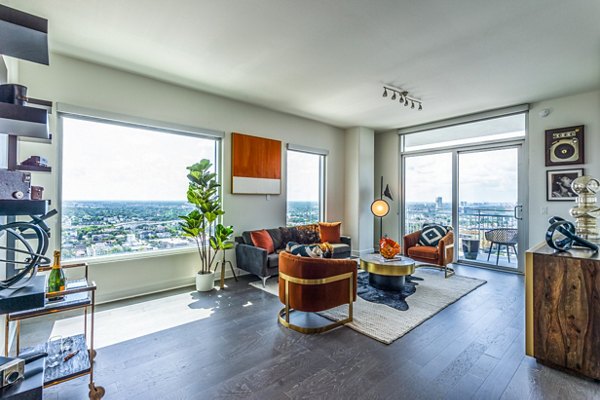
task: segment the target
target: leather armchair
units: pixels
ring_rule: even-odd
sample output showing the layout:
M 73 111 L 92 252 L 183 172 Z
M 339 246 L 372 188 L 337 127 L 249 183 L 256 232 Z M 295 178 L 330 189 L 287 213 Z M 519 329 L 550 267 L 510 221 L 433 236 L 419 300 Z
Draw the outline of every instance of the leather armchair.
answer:
M 446 278 L 454 274 L 454 270 L 447 265 L 453 261 L 454 253 L 454 236 L 452 231 L 448 232 L 439 242 L 437 246 L 426 246 L 418 245 L 418 240 L 422 230 L 420 230 L 404 236 L 404 255 L 427 265 L 424 266 L 433 266 L 444 270 Z
M 353 313 L 352 304 L 356 300 L 357 286 L 357 264 L 355 260 L 343 259 L 329 259 L 304 257 L 293 255 L 284 251 L 279 254 L 279 299 L 285 306 L 279 313 L 279 322 L 284 326 L 303 333 L 320 333 L 352 321 Z M 290 323 L 290 313 L 294 310 L 305 312 L 315 312 L 327 310 L 347 303 L 349 307 L 348 318 L 320 327 L 304 327 Z

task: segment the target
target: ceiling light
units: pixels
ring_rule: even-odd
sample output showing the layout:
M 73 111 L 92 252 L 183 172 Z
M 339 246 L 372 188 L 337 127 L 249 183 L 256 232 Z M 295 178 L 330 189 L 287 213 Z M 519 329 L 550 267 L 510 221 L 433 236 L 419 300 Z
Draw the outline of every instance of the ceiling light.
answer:
M 422 100 L 416 98 L 410 95 L 408 91 L 396 87 L 384 85 L 383 97 L 388 97 L 388 91 L 392 92 L 391 99 L 395 101 L 398 97 L 400 104 L 404 104 L 404 106 L 408 106 L 410 101 L 411 109 L 415 109 L 415 104 L 419 105 L 418 110 L 422 110 Z

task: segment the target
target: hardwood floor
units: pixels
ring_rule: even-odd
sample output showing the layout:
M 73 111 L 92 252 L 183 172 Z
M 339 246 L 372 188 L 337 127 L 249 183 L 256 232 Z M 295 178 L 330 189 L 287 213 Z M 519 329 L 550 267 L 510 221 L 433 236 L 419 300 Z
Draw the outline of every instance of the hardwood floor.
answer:
M 116 323 L 102 331 L 131 339 L 100 347 L 96 363 L 96 382 L 107 390 L 106 399 L 400 399 L 600 399 L 600 384 L 572 376 L 540 365 L 524 354 L 524 297 L 523 276 L 457 266 L 458 274 L 486 279 L 488 283 L 448 307 L 391 345 L 384 345 L 345 327 L 320 335 L 304 335 L 278 326 L 275 313 L 281 308 L 278 298 L 251 287 L 248 282 L 257 278 L 242 277 L 238 283 L 228 280 L 229 290 L 201 295 L 186 289 L 100 306 L 101 313 L 118 313 L 123 309 L 130 309 L 129 321 Z M 181 307 L 193 310 L 213 310 L 199 319 L 135 338 L 128 334 L 149 323 L 161 326 L 166 317 L 161 314 L 161 303 L 183 295 L 185 300 Z M 45 398 L 49 400 L 87 399 L 87 378 L 81 378 L 46 390 Z M 33 342 L 50 334 L 51 320 L 32 321 L 23 325 L 23 342 Z M 110 325 L 110 317 L 105 317 L 101 323 Z

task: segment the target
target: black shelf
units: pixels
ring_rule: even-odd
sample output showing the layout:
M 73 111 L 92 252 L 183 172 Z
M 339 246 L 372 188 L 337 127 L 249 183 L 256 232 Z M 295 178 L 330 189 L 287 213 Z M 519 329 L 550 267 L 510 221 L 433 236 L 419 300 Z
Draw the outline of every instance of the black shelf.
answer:
M 52 171 L 51 167 L 45 166 L 27 165 L 19 164 L 21 165 L 17 165 L 16 170 L 26 171 L 43 172 L 50 172 Z
M 0 4 L 0 37 L 3 39 L 0 42 L 0 53 L 10 56 L 42 64 L 49 65 L 48 36 L 48 19 L 35 16 Z
M 26 136 L 44 139 L 50 139 L 48 128 L 48 110 L 39 108 L 23 106 L 15 104 L 0 102 L 0 133 L 7 133 L 16 136 Z
M 0 216 L 32 215 L 42 215 L 48 213 L 49 200 L 0 200 Z
M 40 275 L 33 278 L 26 287 L 14 289 L 12 288 L 0 290 L 0 314 L 6 314 L 36 308 L 44 307 L 46 302 L 45 293 L 45 277 Z

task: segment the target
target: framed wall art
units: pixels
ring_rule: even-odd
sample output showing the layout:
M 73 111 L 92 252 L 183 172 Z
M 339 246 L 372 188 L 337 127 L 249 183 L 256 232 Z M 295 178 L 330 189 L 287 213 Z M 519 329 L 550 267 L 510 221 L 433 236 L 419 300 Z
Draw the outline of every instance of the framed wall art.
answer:
M 571 127 L 545 130 L 545 166 L 555 166 L 579 164 L 584 164 L 584 125 Z
M 281 180 L 282 142 L 277 140 L 263 138 L 234 132 L 232 135 L 232 194 L 281 194 Z
M 571 183 L 577 178 L 583 175 L 583 168 L 577 169 L 549 170 L 547 172 L 547 201 L 573 201 L 577 198 L 577 194 L 571 189 Z

